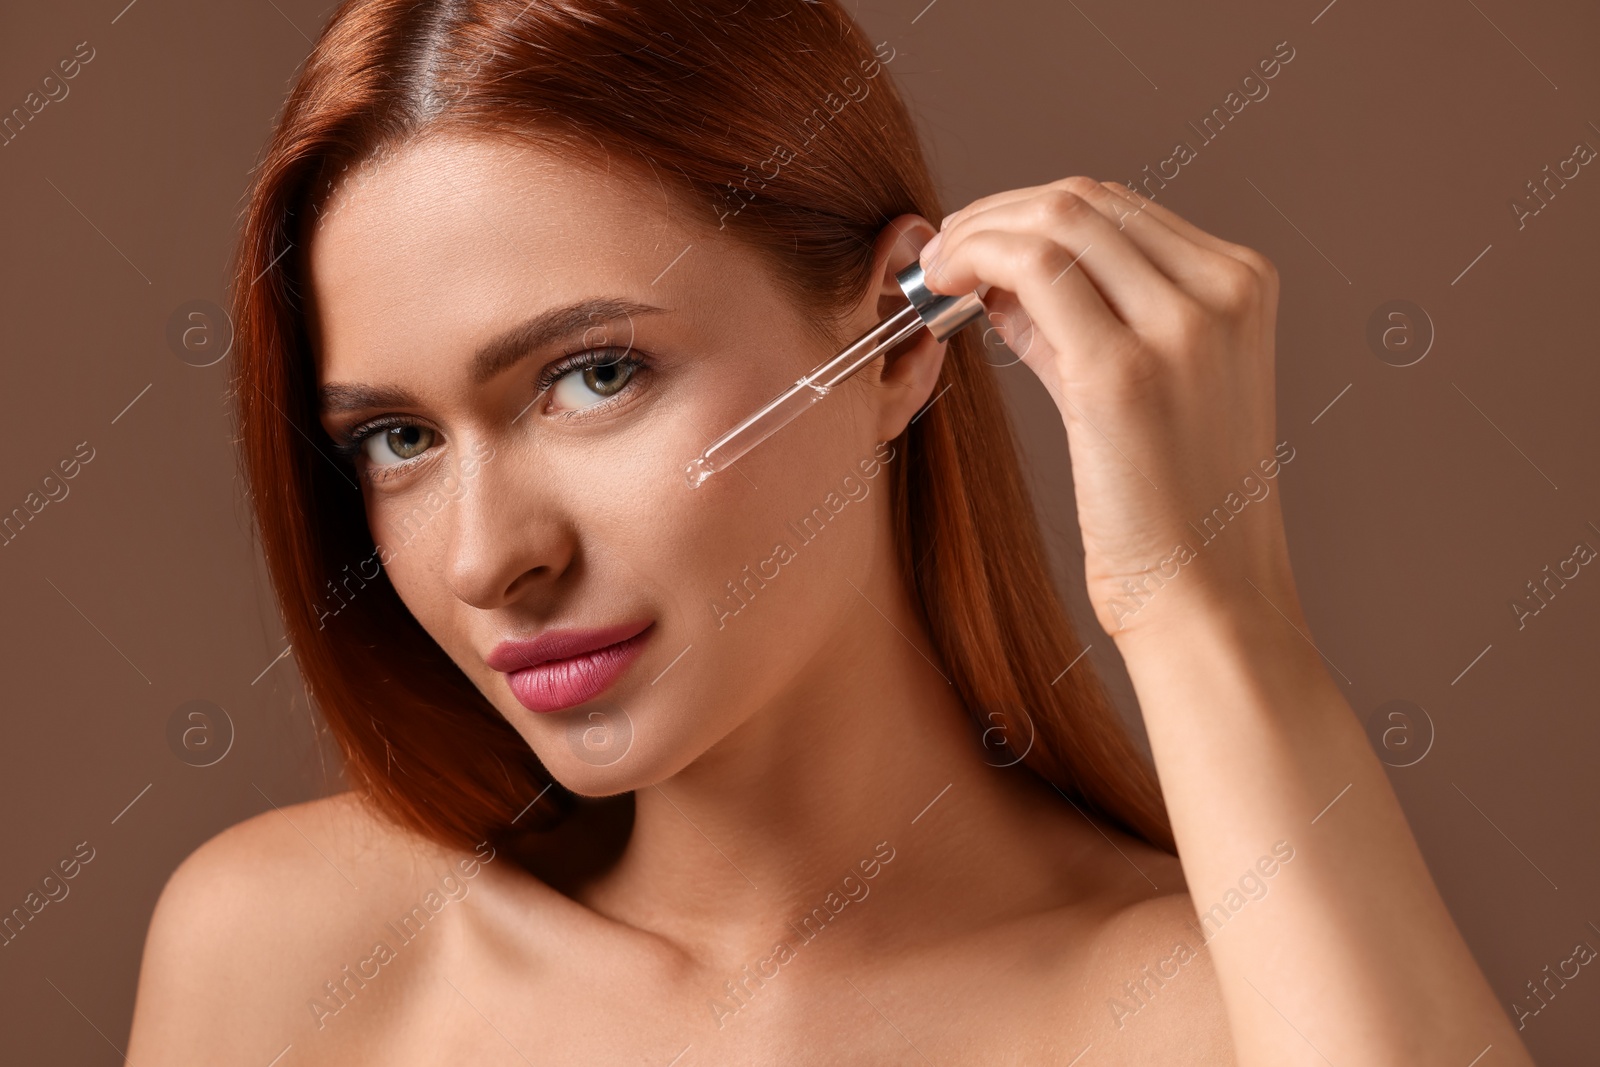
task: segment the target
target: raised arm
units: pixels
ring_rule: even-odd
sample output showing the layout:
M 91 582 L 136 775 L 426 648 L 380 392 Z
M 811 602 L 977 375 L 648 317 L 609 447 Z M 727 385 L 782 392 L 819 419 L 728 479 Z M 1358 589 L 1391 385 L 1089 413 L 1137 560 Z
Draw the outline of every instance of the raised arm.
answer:
M 1274 479 L 1296 451 L 1275 433 L 1273 361 L 1278 278 L 1272 263 L 1255 251 L 1217 239 L 1123 186 L 1075 177 L 985 197 L 948 217 L 920 258 L 935 291 L 958 294 L 988 282 L 992 325 L 1040 378 L 1061 411 L 1067 432 L 1089 590 L 1098 619 L 1120 648 L 1139 698 L 1186 878 L 1219 980 L 1240 1065 L 1532 1065 L 1530 1057 L 1454 924 L 1429 874 L 1388 780 L 1342 690 L 1349 682 L 1320 654 L 1298 603 Z

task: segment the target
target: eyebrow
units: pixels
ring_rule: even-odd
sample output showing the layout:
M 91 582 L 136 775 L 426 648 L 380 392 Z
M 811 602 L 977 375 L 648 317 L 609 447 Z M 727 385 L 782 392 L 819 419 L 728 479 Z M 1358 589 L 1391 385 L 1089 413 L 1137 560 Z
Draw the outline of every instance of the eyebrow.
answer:
M 593 297 L 544 311 L 504 331 L 479 347 L 472 357 L 469 374 L 473 385 L 482 385 L 533 353 L 586 330 L 640 314 L 662 312 L 670 309 L 617 297 Z M 319 389 L 318 396 L 321 412 L 325 415 L 382 407 L 419 406 L 416 396 L 402 388 L 330 382 Z

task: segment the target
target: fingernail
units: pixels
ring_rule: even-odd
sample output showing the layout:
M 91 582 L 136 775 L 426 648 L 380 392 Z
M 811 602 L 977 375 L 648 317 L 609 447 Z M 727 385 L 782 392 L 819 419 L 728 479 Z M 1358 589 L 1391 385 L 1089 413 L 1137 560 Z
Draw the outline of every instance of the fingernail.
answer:
M 925 245 L 919 256 L 919 260 L 924 266 L 925 271 L 934 264 L 936 255 L 943 233 L 939 232 Z

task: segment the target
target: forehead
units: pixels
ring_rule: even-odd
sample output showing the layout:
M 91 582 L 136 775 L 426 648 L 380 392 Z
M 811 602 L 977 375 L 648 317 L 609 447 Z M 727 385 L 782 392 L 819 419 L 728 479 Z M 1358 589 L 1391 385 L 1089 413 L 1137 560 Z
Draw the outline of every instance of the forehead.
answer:
M 717 256 L 741 254 L 727 242 L 717 242 L 715 228 L 695 223 L 680 196 L 619 166 L 609 170 L 530 145 L 442 136 L 429 138 L 345 171 L 310 232 L 308 324 L 321 362 L 343 363 L 350 353 L 391 350 L 424 333 L 435 342 L 483 336 L 504 326 L 509 317 L 621 289 L 645 302 L 669 305 L 710 268 L 711 256 L 678 255 L 688 247 L 717 244 Z

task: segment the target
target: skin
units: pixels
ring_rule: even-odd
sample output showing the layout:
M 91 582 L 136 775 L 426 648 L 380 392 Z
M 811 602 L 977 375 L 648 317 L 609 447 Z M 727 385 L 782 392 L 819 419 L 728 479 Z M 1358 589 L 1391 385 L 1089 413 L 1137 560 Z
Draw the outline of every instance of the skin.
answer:
M 522 146 L 437 138 L 404 149 L 340 199 L 311 244 L 312 328 L 319 384 L 405 388 L 416 402 L 323 416 L 330 436 L 381 415 L 403 416 L 418 449 L 402 472 L 363 485 L 369 523 L 404 604 L 565 785 L 591 800 L 542 853 L 477 862 L 386 827 L 347 794 L 262 814 L 208 841 L 173 874 L 151 923 L 128 1057 L 148 1063 L 293 1063 L 751 1062 L 1154 1063 L 1440 1062 L 1463 1063 L 1492 1041 L 1494 1063 L 1528 1063 L 1431 884 L 1381 770 L 1335 685 L 1278 609 L 1302 629 L 1275 500 L 1244 513 L 1245 533 L 1208 551 L 1125 626 L 1103 614 L 1135 681 L 1184 859 L 1180 862 L 1080 813 L 1020 766 L 996 767 L 928 651 L 931 644 L 896 576 L 885 481 L 858 466 L 929 403 L 945 348 L 924 333 L 695 491 L 682 468 L 712 439 L 904 301 L 892 276 L 919 254 L 942 292 L 992 285 L 986 303 L 1064 413 L 1096 609 L 1168 549 L 1176 527 L 1272 449 L 1271 333 L 1277 281 L 1265 259 L 1201 233 L 1154 204 L 1139 209 L 1087 178 L 987 197 L 946 220 L 938 264 L 922 248 L 936 228 L 916 215 L 894 219 L 874 245 L 874 278 L 833 343 L 810 334 L 760 261 L 655 184 Z M 643 656 L 602 698 L 563 713 L 529 713 L 483 659 L 501 638 L 636 619 L 654 622 Z M 672 309 L 598 320 L 481 382 L 467 370 L 477 346 L 529 315 L 595 295 Z M 710 604 L 851 473 L 863 489 L 734 616 Z M 444 884 L 450 900 L 332 1015 L 309 1007 L 413 905 Z M 605 406 L 577 372 L 541 396 L 535 374 L 569 352 L 619 344 L 651 363 Z M 1195 923 L 1280 839 L 1298 850 L 1208 945 Z M 784 941 L 792 954 L 735 1001 L 725 987 Z M 813 942 L 796 934 L 795 920 L 844 895 L 851 899 Z M 1153 968 L 1169 976 L 1138 1002 L 1125 989 Z M 1306 823 L 1345 781 L 1354 783 L 1333 816 Z M 397 461 L 379 436 L 362 468 Z

